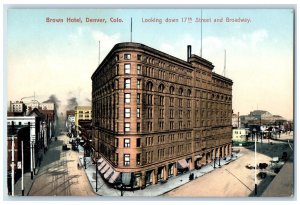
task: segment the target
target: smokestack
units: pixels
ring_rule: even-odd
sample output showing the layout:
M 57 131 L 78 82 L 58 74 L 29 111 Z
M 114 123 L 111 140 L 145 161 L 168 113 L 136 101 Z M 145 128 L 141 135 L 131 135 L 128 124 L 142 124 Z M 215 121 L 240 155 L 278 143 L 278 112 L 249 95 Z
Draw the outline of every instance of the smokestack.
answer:
M 192 50 L 191 45 L 188 45 L 187 48 L 187 60 L 189 63 L 189 57 L 190 59 L 191 55 Z

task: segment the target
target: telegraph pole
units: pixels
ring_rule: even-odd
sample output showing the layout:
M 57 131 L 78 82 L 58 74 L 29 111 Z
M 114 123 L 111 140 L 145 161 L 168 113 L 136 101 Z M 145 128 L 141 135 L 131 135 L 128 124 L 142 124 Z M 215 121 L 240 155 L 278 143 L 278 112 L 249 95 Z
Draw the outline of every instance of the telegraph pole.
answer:
M 131 18 L 131 28 L 130 26 L 131 30 L 130 37 L 130 42 L 132 42 L 132 16 Z
M 33 141 L 32 143 L 31 130 L 31 125 L 29 121 L 28 124 L 30 132 L 30 161 L 31 175 L 31 179 L 33 179 L 33 149 L 32 145 Z
M 31 157 L 30 155 L 31 159 L 30 162 L 31 160 L 31 179 L 33 179 L 33 143 L 34 142 L 30 141 L 30 153 Z
M 200 53 L 200 57 L 202 57 L 202 8 L 201 10 L 201 44 Z
M 22 196 L 24 196 L 24 154 L 23 139 L 21 142 L 22 156 L 22 160 L 21 164 L 22 168 L 22 182 L 21 186 L 22 190 Z
M 100 40 L 99 42 L 99 52 L 98 61 L 98 65 L 100 65 Z
M 257 140 L 255 135 L 255 177 L 254 175 L 255 179 L 255 196 L 257 196 L 257 177 L 256 176 L 257 170 L 256 166 L 257 168 L 256 163 L 257 163 L 256 160 L 256 142 Z
M 14 170 L 15 172 L 14 167 L 14 145 L 15 147 L 14 139 L 14 135 L 12 135 L 12 142 L 11 147 L 12 151 L 11 166 L 12 171 L 11 172 L 11 177 L 12 175 L 11 182 L 12 192 L 12 196 L 14 196 L 14 182 L 15 184 L 14 175 Z

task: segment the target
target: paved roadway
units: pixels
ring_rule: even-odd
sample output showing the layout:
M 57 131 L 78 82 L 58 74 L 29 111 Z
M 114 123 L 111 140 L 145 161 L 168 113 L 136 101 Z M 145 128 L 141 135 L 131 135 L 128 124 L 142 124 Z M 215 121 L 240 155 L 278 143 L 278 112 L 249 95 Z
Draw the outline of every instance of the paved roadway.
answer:
M 48 151 L 44 157 L 40 168 L 38 174 L 35 178 L 32 186 L 28 195 L 31 196 L 91 196 L 96 195 L 93 191 L 87 178 L 83 167 L 78 168 L 77 163 L 79 162 L 78 157 L 79 153 L 71 150 L 65 151 L 62 150 L 62 146 L 65 142 L 70 148 L 70 144 L 68 144 L 69 138 L 65 135 L 59 135 L 57 141 L 53 141 L 50 146 Z
M 254 149 L 240 148 L 242 155 L 239 159 L 211 172 L 165 194 L 162 196 L 172 197 L 176 196 L 185 197 L 243 197 L 254 196 L 254 179 L 255 173 L 254 169 L 251 170 L 246 168 L 247 163 L 248 164 L 254 165 Z M 281 156 L 283 151 L 288 152 L 288 156 L 292 156 L 292 151 L 287 143 L 279 141 L 272 141 L 273 145 L 268 144 L 268 140 L 264 140 L 263 144 L 258 143 L 257 148 L 257 163 L 265 163 L 270 164 L 270 160 L 275 156 Z M 258 186 L 258 196 L 266 196 L 261 194 L 263 193 L 274 178 L 275 174 L 271 172 L 267 171 L 267 176 L 264 180 L 259 179 L 257 180 Z M 291 193 L 293 190 L 288 190 L 283 193 L 277 193 L 273 192 L 274 195 L 279 196 L 285 195 L 286 196 L 291 196 L 291 194 L 284 194 L 286 192 Z M 291 189 L 290 185 L 285 187 Z

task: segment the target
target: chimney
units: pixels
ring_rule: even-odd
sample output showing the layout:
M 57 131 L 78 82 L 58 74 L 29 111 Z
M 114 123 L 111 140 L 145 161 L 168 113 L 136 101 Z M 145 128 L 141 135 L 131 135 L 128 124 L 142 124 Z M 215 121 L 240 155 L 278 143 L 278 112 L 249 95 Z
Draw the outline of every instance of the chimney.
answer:
M 191 45 L 188 45 L 187 48 L 187 62 L 189 62 L 189 57 L 190 59 L 191 55 L 192 50 Z

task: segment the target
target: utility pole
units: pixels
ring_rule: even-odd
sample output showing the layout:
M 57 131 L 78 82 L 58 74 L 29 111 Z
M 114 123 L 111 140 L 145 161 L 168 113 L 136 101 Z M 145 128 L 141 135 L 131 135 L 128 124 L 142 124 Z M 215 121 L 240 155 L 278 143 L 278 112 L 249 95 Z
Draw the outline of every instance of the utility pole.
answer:
M 255 196 L 257 196 L 257 182 L 256 171 L 257 171 L 256 168 L 257 170 L 256 166 L 257 168 L 256 163 L 257 163 L 256 160 L 256 142 L 257 140 L 255 136 L 255 166 L 254 164 L 255 168 L 255 177 L 254 175 L 255 181 Z
M 131 18 L 131 31 L 130 38 L 130 42 L 132 42 L 132 16 Z
M 100 40 L 99 42 L 99 52 L 98 61 L 98 65 L 100 65 Z
M 24 154 L 23 139 L 21 142 L 22 156 L 22 160 L 21 164 L 22 168 L 22 182 L 21 186 L 22 190 L 22 196 L 24 196 Z
M 13 197 L 14 195 L 14 182 L 15 184 L 14 175 L 14 170 L 15 172 L 14 167 L 14 145 L 15 147 L 14 140 L 14 135 L 12 135 L 12 142 L 11 147 L 12 151 L 11 166 L 12 171 L 11 172 L 11 177 L 12 175 L 11 179 L 12 195 Z
M 30 141 L 30 156 L 31 154 L 30 158 L 31 156 L 31 161 L 30 159 L 31 163 L 31 179 L 33 179 L 33 141 Z
M 31 125 L 29 121 L 28 124 L 30 132 L 30 162 L 31 174 L 31 178 L 33 181 L 33 150 L 32 143 L 33 143 L 31 135 Z
M 200 57 L 202 57 L 202 8 L 201 10 L 201 44 L 200 53 Z

